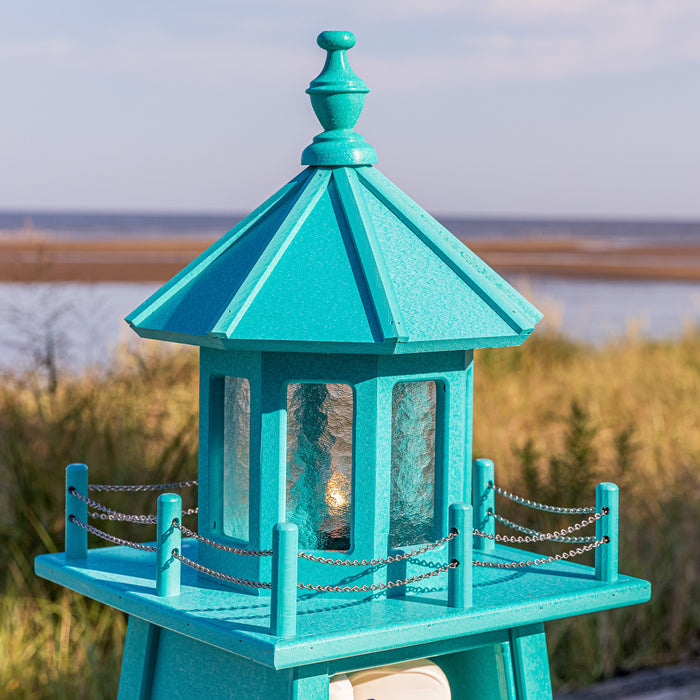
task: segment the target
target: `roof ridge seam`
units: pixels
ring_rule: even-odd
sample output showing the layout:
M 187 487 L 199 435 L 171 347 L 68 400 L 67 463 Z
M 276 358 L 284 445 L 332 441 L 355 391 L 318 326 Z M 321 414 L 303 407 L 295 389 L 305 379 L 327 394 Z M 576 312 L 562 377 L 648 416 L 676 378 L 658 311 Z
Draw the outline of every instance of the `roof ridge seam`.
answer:
M 260 205 L 197 257 L 127 316 L 125 319 L 130 326 L 137 327 L 144 322 L 179 291 L 185 287 L 205 269 L 215 262 L 222 254 L 243 237 L 266 215 L 298 187 L 300 193 L 312 175 L 311 168 L 306 168 L 295 177 L 284 185 Z
M 458 249 L 454 244 L 454 236 L 445 229 L 432 217 L 418 206 L 386 177 L 374 168 L 372 173 L 365 171 L 357 175 L 372 193 L 399 218 L 456 274 L 474 290 L 513 330 L 519 334 L 532 329 L 539 318 L 534 319 L 514 302 L 507 303 L 503 292 L 479 269 L 471 266 L 471 262 L 463 257 L 461 247 L 470 252 L 462 243 Z M 416 215 L 423 217 L 433 230 L 424 231 L 415 220 Z M 435 239 L 436 233 L 443 237 L 443 242 Z M 385 190 L 390 188 L 395 200 Z M 443 243 L 453 250 L 445 249 L 439 243 Z M 453 253 L 460 258 L 456 259 L 449 254 Z M 510 310 L 506 308 L 513 306 L 517 308 Z M 515 294 L 520 294 L 514 289 Z
M 369 291 L 374 312 L 382 332 L 384 340 L 394 340 L 402 342 L 408 340 L 408 336 L 391 278 L 384 264 L 373 224 L 362 195 L 358 190 L 360 185 L 355 168 L 336 168 L 333 172 L 333 177 L 351 238 L 358 256 L 365 281 Z
M 231 301 L 209 334 L 210 336 L 230 338 L 247 310 L 287 249 L 310 213 L 327 187 L 331 176 L 329 170 L 315 168 L 310 177 L 305 181 L 297 194 L 296 200 L 292 205 L 285 218 L 233 297 Z

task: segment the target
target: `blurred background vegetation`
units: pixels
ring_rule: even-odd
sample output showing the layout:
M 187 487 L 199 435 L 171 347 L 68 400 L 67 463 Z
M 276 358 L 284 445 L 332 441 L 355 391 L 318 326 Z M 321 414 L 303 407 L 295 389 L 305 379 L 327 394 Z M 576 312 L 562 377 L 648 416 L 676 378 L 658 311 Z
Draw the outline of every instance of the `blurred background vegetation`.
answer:
M 652 600 L 647 605 L 562 620 L 547 625 L 553 679 L 556 687 L 580 686 L 637 667 L 678 662 L 700 656 L 700 585 L 696 563 L 700 557 L 700 429 L 697 402 L 700 395 L 700 333 L 693 332 L 676 341 L 657 342 L 629 339 L 595 349 L 553 335 L 537 334 L 521 347 L 477 353 L 475 405 L 475 455 L 494 458 L 498 484 L 534 499 L 559 505 L 592 504 L 596 481 L 616 481 L 621 487 L 620 571 L 652 581 Z M 63 549 L 63 469 L 71 460 L 89 464 L 92 483 L 151 483 L 193 478 L 197 469 L 197 354 L 189 350 L 162 351 L 121 351 L 110 369 L 63 375 L 44 370 L 0 375 L 0 469 L 4 487 L 0 495 L 0 533 L 6 546 L 0 549 L 0 649 L 0 696 L 81 699 L 116 696 L 125 625 L 124 615 L 40 579 L 33 574 L 33 556 Z M 153 512 L 153 495 L 128 495 L 128 503 L 110 494 L 110 506 L 134 512 Z M 527 524 L 548 531 L 564 523 L 533 511 Z M 118 535 L 142 541 L 154 537 L 121 522 Z M 496 508 L 506 516 L 514 514 L 510 505 L 499 498 Z M 184 507 L 195 504 L 193 492 Z

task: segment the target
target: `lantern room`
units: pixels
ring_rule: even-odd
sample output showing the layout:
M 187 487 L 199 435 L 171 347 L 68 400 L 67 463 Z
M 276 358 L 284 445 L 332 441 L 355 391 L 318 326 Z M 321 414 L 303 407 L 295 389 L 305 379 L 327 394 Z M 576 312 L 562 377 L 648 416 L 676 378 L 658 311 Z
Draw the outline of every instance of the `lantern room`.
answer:
M 472 381 L 472 349 L 521 344 L 542 315 L 430 216 L 373 167 L 377 154 L 354 129 L 368 89 L 349 67 L 346 52 L 355 42 L 348 32 L 324 32 L 318 42 L 327 52 L 326 66 L 307 91 L 324 130 L 303 153 L 304 170 L 127 318 L 132 328 L 143 337 L 200 345 L 200 405 L 199 532 L 257 550 L 270 548 L 273 524 L 288 520 L 298 525 L 300 548 L 338 551 L 352 560 L 386 557 L 388 549 L 434 541 L 447 529 L 448 504 L 470 500 Z M 231 561 L 215 549 L 207 551 L 206 564 L 230 572 Z M 267 576 L 264 560 L 246 559 L 245 577 Z M 362 583 L 378 581 L 384 571 L 363 575 Z M 334 571 L 314 571 L 324 582 Z

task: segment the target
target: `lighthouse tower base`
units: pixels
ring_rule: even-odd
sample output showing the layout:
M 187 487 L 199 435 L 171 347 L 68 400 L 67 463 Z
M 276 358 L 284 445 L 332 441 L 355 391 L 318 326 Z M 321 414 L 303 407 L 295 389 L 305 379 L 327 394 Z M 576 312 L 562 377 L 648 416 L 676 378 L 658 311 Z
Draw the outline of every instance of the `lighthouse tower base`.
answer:
M 119 700 L 149 699 L 154 700 L 195 697 L 205 688 L 207 700 L 257 700 L 270 698 L 276 700 L 328 700 L 330 680 L 335 668 L 342 666 L 347 673 L 365 668 L 408 660 L 420 651 L 417 647 L 349 658 L 339 663 L 304 666 L 277 670 L 137 618 L 130 617 L 120 680 Z M 541 623 L 502 631 L 452 639 L 440 649 L 433 646 L 431 661 L 440 667 L 449 681 L 453 700 L 545 700 L 552 697 L 544 629 Z

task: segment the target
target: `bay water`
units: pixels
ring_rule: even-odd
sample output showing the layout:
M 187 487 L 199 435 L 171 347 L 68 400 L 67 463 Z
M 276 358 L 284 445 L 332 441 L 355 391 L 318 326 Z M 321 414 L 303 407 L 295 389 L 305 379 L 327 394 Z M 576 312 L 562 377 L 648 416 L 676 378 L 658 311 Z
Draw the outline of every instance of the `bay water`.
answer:
M 117 346 L 124 342 L 147 344 L 136 336 L 122 319 L 159 287 L 161 283 L 109 283 L 90 284 L 74 283 L 0 283 L 0 369 L 34 367 L 51 354 L 64 369 L 77 370 L 88 365 L 108 365 Z M 613 280 L 512 275 L 507 279 L 546 315 L 537 329 L 552 328 L 575 340 L 599 344 L 630 334 L 656 339 L 676 337 L 700 323 L 700 283 L 657 280 Z M 241 217 L 234 214 L 132 214 L 44 212 L 0 212 L 0 237 L 32 235 L 62 238 L 135 238 L 173 236 L 200 236 L 211 239 L 229 230 Z M 700 245 L 700 222 L 626 222 L 472 219 L 443 219 L 443 223 L 465 243 L 476 240 L 537 237 L 552 238 L 604 239 L 607 244 L 620 248 L 637 245 Z

